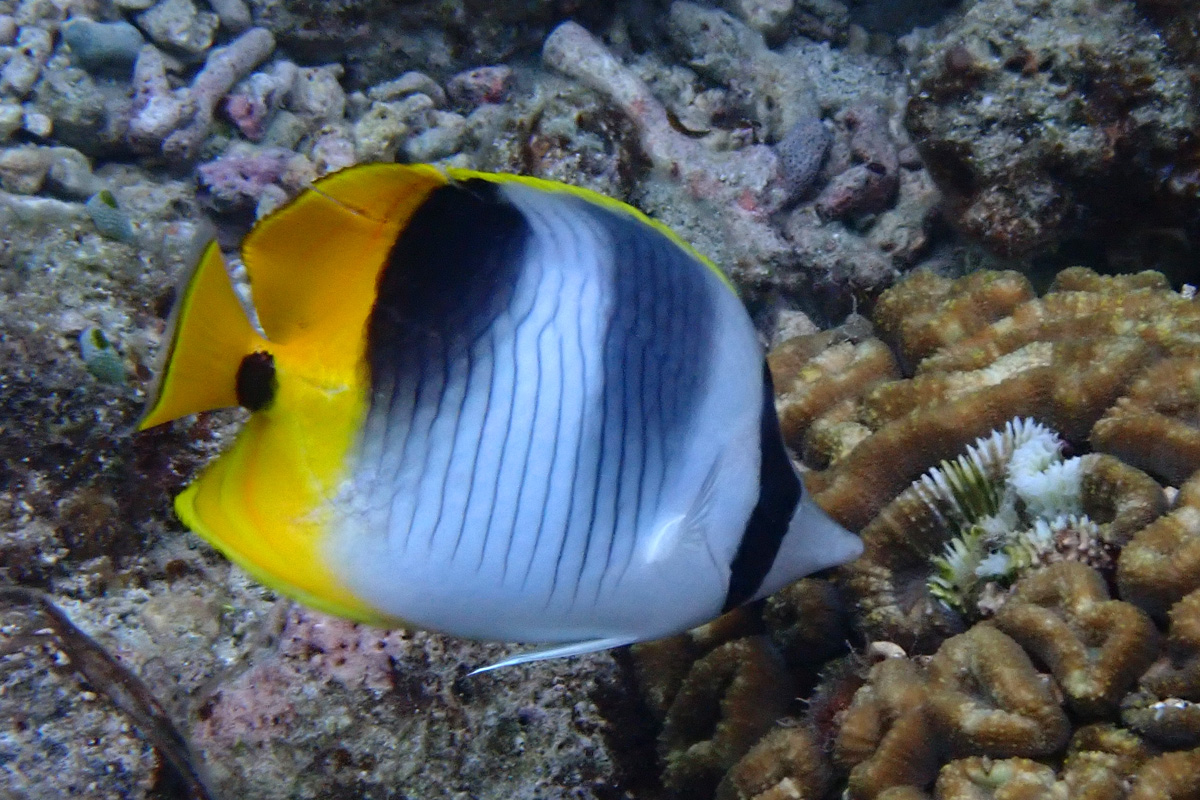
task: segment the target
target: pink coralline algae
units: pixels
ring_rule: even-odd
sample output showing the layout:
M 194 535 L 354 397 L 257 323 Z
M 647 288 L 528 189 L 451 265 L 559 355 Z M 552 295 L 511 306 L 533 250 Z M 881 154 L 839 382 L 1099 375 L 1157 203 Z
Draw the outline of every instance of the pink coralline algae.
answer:
M 267 71 L 255 73 L 237 85 L 225 99 L 223 106 L 224 112 L 246 138 L 258 142 L 264 137 L 270 118 L 294 84 L 298 71 L 294 64 L 286 61 L 278 61 Z
M 446 92 L 454 102 L 466 106 L 477 106 L 482 104 L 502 102 L 507 96 L 513 81 L 513 72 L 510 67 L 501 65 L 480 67 L 459 73 L 451 78 L 446 87 Z
M 226 212 L 254 207 L 268 186 L 291 183 L 287 178 L 290 170 L 299 158 L 290 151 L 279 148 L 266 148 L 259 152 L 242 155 L 232 154 L 200 165 L 197 169 L 198 181 L 207 194 L 210 203 L 215 209 Z M 295 180 L 300 181 L 303 176 L 297 175 Z
M 284 657 L 303 660 L 319 672 L 351 688 L 364 687 L 381 693 L 393 688 L 394 657 L 398 648 L 402 648 L 406 634 L 400 631 L 383 631 L 353 623 L 342 619 L 295 609 L 289 615 L 280 639 L 280 652 Z

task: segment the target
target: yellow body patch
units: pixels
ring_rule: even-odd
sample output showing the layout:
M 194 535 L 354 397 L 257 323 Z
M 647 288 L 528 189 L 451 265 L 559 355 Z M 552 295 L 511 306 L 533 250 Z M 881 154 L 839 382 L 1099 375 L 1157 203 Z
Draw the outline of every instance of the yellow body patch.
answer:
M 243 242 L 242 252 L 264 338 L 252 327 L 235 294 L 216 243 L 209 245 L 180 297 L 160 385 L 139 430 L 192 413 L 237 405 L 236 380 L 243 358 L 257 350 L 273 356 L 277 392 L 266 408 L 253 413 L 231 448 L 215 460 L 176 498 L 175 509 L 184 524 L 267 585 L 315 607 L 356 620 L 375 623 L 397 622 L 368 607 L 334 577 L 321 550 L 329 535 L 330 506 L 347 474 L 348 462 L 366 413 L 369 378 L 365 368 L 366 324 L 375 301 L 378 276 L 403 226 L 432 190 L 448 180 L 436 168 L 382 164 L 349 169 L 326 178 L 259 223 Z
M 268 586 L 322 610 L 360 621 L 379 624 L 391 621 L 368 607 L 337 581 L 326 565 L 321 549 L 327 535 L 331 504 L 345 475 L 347 459 L 365 416 L 366 392 L 362 385 L 320 385 L 289 374 L 291 365 L 286 348 L 275 356 L 280 390 L 269 408 L 253 414 L 231 448 L 205 469 L 199 478 L 176 498 L 175 509 L 183 523 Z

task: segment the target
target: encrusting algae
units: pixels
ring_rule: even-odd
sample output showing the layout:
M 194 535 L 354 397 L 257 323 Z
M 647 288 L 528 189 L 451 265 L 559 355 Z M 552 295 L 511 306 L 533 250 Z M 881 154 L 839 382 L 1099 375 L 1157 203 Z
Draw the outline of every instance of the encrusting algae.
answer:
M 1200 731 L 1200 413 L 1200 304 L 1155 273 L 1109 277 L 1074 267 L 1062 272 L 1040 298 L 1025 278 L 1013 272 L 978 272 L 957 281 L 918 271 L 881 295 L 868 320 L 783 342 L 770 355 L 782 429 L 789 448 L 809 469 L 805 481 L 828 513 L 864 539 L 864 556 L 826 576 L 814 576 L 770 598 L 761 621 L 785 659 L 802 700 L 781 711 L 777 724 L 724 775 L 716 796 L 750 800 L 826 797 L 839 790 L 853 800 L 1080 798 L 1095 800 L 1195 797 L 1200 779 Z M 677 639 L 634 648 L 643 676 L 669 652 L 686 659 Z M 727 706 L 693 693 L 719 726 L 739 724 Z M 762 630 L 744 617 L 721 640 Z M 676 720 L 687 697 L 677 693 L 665 701 Z M 718 652 L 692 639 L 691 659 Z M 827 664 L 848 642 L 857 652 Z M 801 631 L 797 619 L 822 621 Z M 835 621 L 849 612 L 851 630 Z

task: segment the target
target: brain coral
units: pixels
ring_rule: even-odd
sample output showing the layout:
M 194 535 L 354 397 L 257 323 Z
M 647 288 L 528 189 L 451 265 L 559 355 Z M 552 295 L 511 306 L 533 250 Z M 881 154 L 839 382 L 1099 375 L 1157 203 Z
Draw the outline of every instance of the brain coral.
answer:
M 840 792 L 851 798 L 1051 797 L 1124 800 L 1164 788 L 1167 797 L 1186 797 L 1198 775 L 1193 751 L 1167 752 L 1200 745 L 1200 695 L 1196 695 L 1196 593 L 1200 587 L 1200 420 L 1194 376 L 1200 375 L 1200 304 L 1155 273 L 1108 277 L 1075 267 L 1060 273 L 1042 296 L 1016 272 L 980 272 L 957 280 L 916 272 L 880 296 L 868 319 L 784 342 L 769 355 L 785 440 L 804 465 L 806 484 L 826 510 L 865 539 L 864 557 L 828 575 L 809 579 L 771 598 L 757 623 L 753 611 L 658 652 L 659 662 L 675 677 L 718 643 L 743 641 L 782 649 L 786 683 L 809 701 L 803 714 L 751 748 L 747 736 L 708 767 L 702 797 L 728 762 L 735 765 L 720 779 L 721 797 L 814 798 Z M 711 689 L 703 712 L 680 708 L 700 692 L 695 672 L 688 694 L 675 690 L 680 678 L 647 682 L 647 699 L 676 719 L 704 719 L 707 732 L 738 724 L 733 705 Z M 847 640 L 855 652 L 825 668 L 814 691 L 807 681 L 837 649 L 834 636 Z M 666 756 L 666 784 L 680 787 L 677 759 Z

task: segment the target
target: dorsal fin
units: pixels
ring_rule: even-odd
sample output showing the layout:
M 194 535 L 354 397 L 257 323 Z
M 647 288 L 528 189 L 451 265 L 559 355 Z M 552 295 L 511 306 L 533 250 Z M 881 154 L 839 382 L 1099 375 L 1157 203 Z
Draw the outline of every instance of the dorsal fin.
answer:
M 189 414 L 237 405 L 236 377 L 243 358 L 253 352 L 270 348 L 268 343 L 255 331 L 234 291 L 221 253 L 216 243 L 212 241 L 205 249 L 180 295 L 169 326 L 170 339 L 164 354 L 156 388 L 153 392 L 145 414 L 138 424 L 138 430 L 143 430 Z
M 728 276 L 712 261 L 697 250 L 665 224 L 627 203 L 589 189 L 542 178 L 504 173 L 491 173 L 459 168 L 447 168 L 446 173 L 451 180 L 458 181 L 481 179 L 500 184 L 514 184 L 526 186 L 545 192 L 571 195 L 616 213 L 629 216 L 660 233 L 711 271 L 735 296 L 739 293 Z
M 243 241 L 242 251 L 260 323 L 271 341 L 287 345 L 302 341 L 322 353 L 337 356 L 356 355 L 362 345 L 362 327 L 374 301 L 378 274 L 400 231 L 431 190 L 446 183 L 446 177 L 435 168 L 425 165 L 371 164 L 349 168 L 319 180 L 299 196 L 262 220 Z M 342 357 L 337 363 L 351 363 Z

